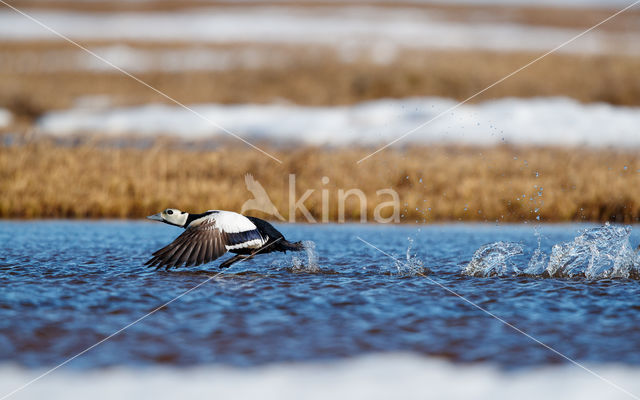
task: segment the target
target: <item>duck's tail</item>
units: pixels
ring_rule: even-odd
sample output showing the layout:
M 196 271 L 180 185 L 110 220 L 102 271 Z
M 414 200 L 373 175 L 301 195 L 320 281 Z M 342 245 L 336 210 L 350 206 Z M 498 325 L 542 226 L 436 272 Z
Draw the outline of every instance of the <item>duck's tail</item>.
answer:
M 285 239 L 282 239 L 279 243 L 279 247 L 281 251 L 300 251 L 304 250 L 305 247 L 302 241 L 295 242 L 290 242 Z

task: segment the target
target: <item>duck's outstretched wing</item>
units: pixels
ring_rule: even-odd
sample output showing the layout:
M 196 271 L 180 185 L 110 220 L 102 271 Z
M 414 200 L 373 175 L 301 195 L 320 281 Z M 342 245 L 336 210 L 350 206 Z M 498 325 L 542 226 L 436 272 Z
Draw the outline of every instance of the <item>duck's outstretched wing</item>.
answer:
M 235 213 L 219 211 L 215 211 L 192 222 L 181 235 L 176 238 L 172 243 L 153 253 L 153 257 L 144 264 L 158 268 L 164 267 L 167 269 L 183 265 L 188 266 L 200 265 L 215 260 L 230 250 L 244 248 L 259 248 L 267 241 L 259 232 L 254 224 L 244 216 Z

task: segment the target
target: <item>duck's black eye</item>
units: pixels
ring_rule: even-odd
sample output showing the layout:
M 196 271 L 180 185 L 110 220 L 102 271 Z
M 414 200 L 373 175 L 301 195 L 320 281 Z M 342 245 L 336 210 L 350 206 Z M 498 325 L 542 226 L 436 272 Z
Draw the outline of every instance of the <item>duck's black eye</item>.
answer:
M 173 211 L 171 210 L 167 210 L 167 214 L 171 215 L 172 213 L 173 215 Z

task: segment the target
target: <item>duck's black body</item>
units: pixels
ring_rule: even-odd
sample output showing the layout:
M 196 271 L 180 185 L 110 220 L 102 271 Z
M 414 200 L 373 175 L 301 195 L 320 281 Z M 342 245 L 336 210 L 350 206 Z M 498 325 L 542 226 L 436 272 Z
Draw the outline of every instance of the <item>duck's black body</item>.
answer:
M 260 253 L 295 251 L 301 251 L 304 247 L 301 242 L 292 243 L 286 240 L 283 235 L 268 222 L 255 217 L 248 217 L 228 211 L 211 210 L 201 214 L 189 214 L 173 209 L 168 209 L 149 218 L 185 228 L 185 232 L 170 244 L 154 253 L 152 258 L 145 264 L 158 268 L 163 267 L 167 269 L 183 265 L 188 266 L 198 265 L 215 260 L 228 251 L 237 254 L 221 264 L 220 268 L 227 267 L 237 261 L 251 258 Z
M 255 224 L 258 230 L 263 237 L 267 237 L 268 239 L 264 246 L 261 248 L 265 249 L 260 253 L 268 253 L 278 251 L 282 252 L 291 251 L 299 251 L 303 249 L 303 244 L 300 242 L 293 243 L 286 240 L 280 232 L 268 222 L 259 218 L 247 216 L 247 218 Z M 239 249 L 231 251 L 237 254 L 250 254 L 249 249 Z

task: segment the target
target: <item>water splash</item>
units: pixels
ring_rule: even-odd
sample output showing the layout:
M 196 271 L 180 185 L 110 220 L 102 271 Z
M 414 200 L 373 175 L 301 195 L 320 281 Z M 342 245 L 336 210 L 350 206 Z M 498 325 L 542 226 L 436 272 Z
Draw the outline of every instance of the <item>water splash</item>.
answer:
M 571 242 L 563 243 L 554 245 L 546 272 L 551 277 L 568 277 L 583 276 L 588 279 L 609 278 L 628 278 L 638 274 L 640 265 L 637 255 L 632 249 L 629 240 L 631 226 L 613 226 L 607 223 L 604 227 L 594 228 L 585 230 Z
M 471 261 L 464 269 L 462 273 L 466 275 L 479 277 L 498 276 L 502 276 L 508 273 L 518 273 L 519 271 L 511 258 L 517 255 L 523 254 L 523 249 L 522 245 L 512 242 L 497 242 L 482 246 L 475 252 Z
M 563 278 L 582 277 L 590 279 L 625 278 L 640 279 L 640 256 L 632 247 L 629 241 L 631 226 L 613 226 L 608 223 L 601 227 L 585 229 L 571 242 L 561 243 L 554 245 L 549 256 L 541 249 L 541 237 L 537 230 L 538 245 L 524 270 L 520 270 L 511 258 L 517 255 L 523 254 L 523 246 L 517 243 L 509 242 L 498 242 L 485 245 L 476 251 L 471 261 L 462 271 L 465 275 L 481 277 L 512 275 L 527 275 Z
M 413 239 L 408 237 L 409 244 L 407 248 L 406 253 L 405 259 L 397 259 L 394 263 L 393 267 L 394 271 L 391 274 L 403 277 L 410 276 L 417 276 L 430 274 L 431 272 L 429 268 L 425 267 L 423 262 L 416 254 L 412 254 L 411 252 L 413 245 Z
M 291 271 L 295 272 L 316 273 L 322 271 L 318 263 L 318 259 L 315 242 L 311 241 L 303 241 L 306 258 L 295 255 L 292 258 L 292 264 Z
M 546 268 L 547 268 L 549 256 L 542 250 L 541 245 L 541 238 L 542 240 L 538 225 L 534 229 L 534 234 L 537 239 L 537 247 L 528 263 L 527 267 L 524 271 L 524 274 L 533 276 L 543 274 Z

